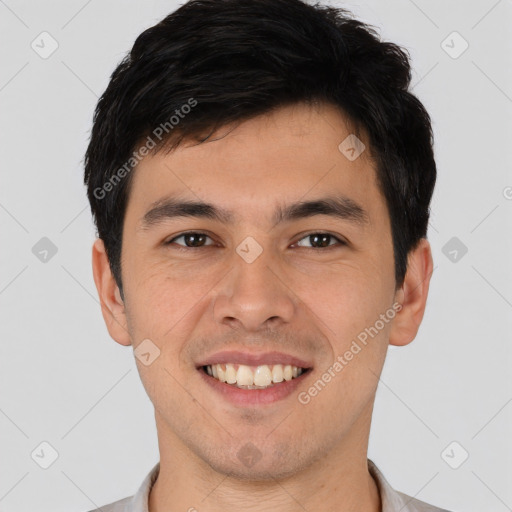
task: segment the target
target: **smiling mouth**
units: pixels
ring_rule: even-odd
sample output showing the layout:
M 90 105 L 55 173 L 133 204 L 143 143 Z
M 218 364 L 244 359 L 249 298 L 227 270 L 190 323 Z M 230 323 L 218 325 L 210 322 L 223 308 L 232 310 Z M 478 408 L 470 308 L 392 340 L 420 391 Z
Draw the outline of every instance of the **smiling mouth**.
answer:
M 297 378 L 311 370 L 311 368 L 302 368 L 292 365 L 285 365 L 281 364 L 250 366 L 241 364 L 229 363 L 224 364 L 216 364 L 201 366 L 200 370 L 218 381 L 243 389 L 266 389 Z

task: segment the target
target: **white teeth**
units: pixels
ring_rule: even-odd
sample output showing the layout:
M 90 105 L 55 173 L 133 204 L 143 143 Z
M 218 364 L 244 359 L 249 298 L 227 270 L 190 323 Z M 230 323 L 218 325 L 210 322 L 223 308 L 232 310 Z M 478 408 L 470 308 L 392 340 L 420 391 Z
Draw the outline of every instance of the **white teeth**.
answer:
M 247 386 L 255 384 L 255 376 L 249 367 L 244 365 L 239 365 L 239 367 L 236 376 L 236 384 L 241 385 Z M 256 383 L 257 385 L 261 384 Z
M 235 384 L 236 382 L 237 377 L 237 373 L 234 368 L 235 367 L 231 364 L 226 364 L 226 369 L 225 374 L 226 382 L 229 384 Z
M 217 370 L 217 376 L 216 378 L 222 382 L 226 382 L 225 370 L 219 364 L 217 365 L 213 365 Z
M 254 375 L 254 384 L 258 386 L 269 386 L 272 382 L 272 374 L 270 368 L 266 365 L 258 366 Z
M 282 365 L 274 365 L 272 371 L 272 380 L 274 383 L 278 383 L 283 381 L 284 379 L 283 373 L 283 369 Z
M 265 388 L 284 381 L 288 381 L 301 375 L 304 370 L 295 366 L 278 364 L 272 365 L 261 365 L 255 368 L 245 365 L 238 365 L 227 363 L 229 364 L 218 364 L 205 366 L 207 374 L 222 382 L 225 382 L 249 389 L 258 389 Z

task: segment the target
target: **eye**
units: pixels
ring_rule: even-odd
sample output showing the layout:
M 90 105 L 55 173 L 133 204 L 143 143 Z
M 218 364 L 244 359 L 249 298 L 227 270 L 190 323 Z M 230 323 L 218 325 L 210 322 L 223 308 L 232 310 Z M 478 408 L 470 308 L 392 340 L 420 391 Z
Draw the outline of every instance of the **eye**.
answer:
M 175 243 L 180 246 L 186 248 L 197 248 L 205 246 L 214 245 L 213 243 L 207 244 L 204 242 L 208 239 L 212 240 L 209 236 L 204 233 L 200 232 L 188 232 L 180 235 L 169 240 L 165 242 L 165 245 L 170 245 Z M 185 245 L 176 242 L 181 239 L 183 239 Z
M 341 245 L 347 245 L 344 241 L 333 235 L 329 233 L 315 232 L 316 233 L 311 233 L 299 240 L 296 244 L 301 247 L 312 248 L 321 248 L 330 247 L 337 244 L 332 242 L 337 242 Z M 310 245 L 303 245 L 301 242 L 304 240 L 309 240 Z

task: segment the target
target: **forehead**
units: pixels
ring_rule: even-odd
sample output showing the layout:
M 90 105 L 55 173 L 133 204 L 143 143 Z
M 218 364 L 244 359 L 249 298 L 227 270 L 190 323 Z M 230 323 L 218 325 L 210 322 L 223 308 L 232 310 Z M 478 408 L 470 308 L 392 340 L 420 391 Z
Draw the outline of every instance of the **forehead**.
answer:
M 144 158 L 136 168 L 131 186 L 127 215 L 133 210 L 140 212 L 171 194 L 178 194 L 189 199 L 207 201 L 233 211 L 237 210 L 251 216 L 261 216 L 265 210 L 273 210 L 276 204 L 289 201 L 310 200 L 316 197 L 340 193 L 359 203 L 366 203 L 369 210 L 383 205 L 384 201 L 376 184 L 376 175 L 365 134 L 355 134 L 350 124 L 336 107 L 323 104 L 312 106 L 297 104 L 233 125 L 223 127 L 202 143 L 186 141 L 169 153 L 162 152 Z M 353 153 L 362 151 L 361 155 L 355 159 Z

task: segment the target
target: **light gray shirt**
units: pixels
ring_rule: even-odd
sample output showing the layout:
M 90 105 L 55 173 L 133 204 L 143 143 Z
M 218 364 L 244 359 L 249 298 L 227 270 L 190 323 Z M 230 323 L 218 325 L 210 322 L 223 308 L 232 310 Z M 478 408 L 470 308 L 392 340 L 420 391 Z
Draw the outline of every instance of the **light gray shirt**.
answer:
M 450 512 L 416 499 L 398 491 L 394 490 L 374 463 L 368 458 L 368 465 L 369 471 L 376 482 L 379 490 L 382 506 L 382 512 Z M 157 463 L 145 478 L 135 495 L 123 499 L 104 506 L 89 512 L 148 512 L 148 500 L 150 491 L 157 478 L 159 470 L 159 463 Z

